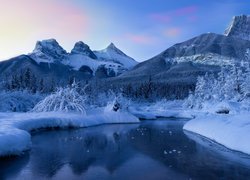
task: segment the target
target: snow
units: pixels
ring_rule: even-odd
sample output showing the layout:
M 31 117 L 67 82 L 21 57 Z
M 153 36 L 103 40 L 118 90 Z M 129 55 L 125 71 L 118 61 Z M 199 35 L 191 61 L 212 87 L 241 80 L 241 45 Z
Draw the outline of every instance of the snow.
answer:
M 227 36 L 232 36 L 238 38 L 240 38 L 246 40 L 250 40 L 250 30 L 249 32 L 250 24 L 250 16 L 248 15 L 242 15 L 238 16 L 234 16 L 232 21 L 231 22 L 229 26 L 225 31 L 224 35 Z
M 124 70 L 123 69 L 120 64 L 113 62 L 107 62 L 103 60 L 99 60 L 93 59 L 87 56 L 80 54 L 71 54 L 68 59 L 64 59 L 62 62 L 62 63 L 71 67 L 75 70 L 79 70 L 82 66 L 86 66 L 90 67 L 93 72 L 94 75 L 98 68 L 98 67 L 103 66 L 104 66 L 108 69 L 112 69 L 117 74 Z
M 31 58 L 33 58 L 38 64 L 43 62 L 44 63 L 61 63 L 67 65 L 71 67 L 75 70 L 79 70 L 83 65 L 90 67 L 94 73 L 94 75 L 99 66 L 103 66 L 110 71 L 114 71 L 116 75 L 120 74 L 124 71 L 131 68 L 137 64 L 135 60 L 125 54 L 117 48 L 112 44 L 105 49 L 100 51 L 95 51 L 93 54 L 94 57 L 90 57 L 88 53 L 82 51 L 85 49 L 79 49 L 83 52 L 75 50 L 76 47 L 73 48 L 73 53 L 67 53 L 58 43 L 55 39 L 50 39 L 48 40 L 38 41 L 35 48 L 31 54 L 29 54 Z M 79 48 L 90 48 L 85 44 L 79 45 L 80 42 L 77 42 L 78 46 L 84 46 Z M 88 50 L 93 52 L 90 49 Z
M 32 110 L 34 112 L 77 112 L 82 114 L 86 114 L 86 110 L 85 105 L 86 97 L 82 95 L 81 96 L 77 90 L 79 89 L 79 88 L 78 84 L 74 81 L 72 85 L 64 88 L 58 88 L 58 90 L 45 98 L 45 99 L 39 102 Z
M 139 63 L 137 62 L 133 59 L 125 54 L 117 48 L 115 46 L 112 42 L 107 48 L 103 50 L 97 51 L 94 52 L 98 59 L 103 60 L 107 62 L 110 62 L 117 63 L 123 66 L 128 69 L 130 69 L 135 66 L 135 65 Z
M 143 120 L 150 119 L 150 120 L 160 118 L 180 118 L 189 119 L 195 117 L 191 114 L 194 112 L 186 108 L 183 108 L 183 101 L 179 100 L 173 101 L 169 101 L 164 100 L 154 103 L 146 104 L 148 103 L 141 103 L 135 104 L 137 103 L 132 104 L 129 108 L 129 112 L 141 119 Z
M 48 40 L 38 41 L 36 44 L 35 48 L 31 54 L 29 54 L 38 64 L 42 62 L 49 63 L 53 63 L 57 60 L 61 60 L 65 58 L 67 54 L 67 53 L 59 44 L 55 39 L 46 39 Z
M 32 147 L 31 142 L 31 136 L 29 133 L 30 131 L 42 129 L 47 128 L 80 128 L 99 125 L 103 124 L 114 123 L 137 123 L 139 122 L 138 118 L 126 112 L 111 112 L 104 112 L 100 113 L 94 112 L 85 116 L 79 113 L 66 113 L 52 112 L 30 113 L 0 113 L 0 156 L 15 155 L 20 155 L 23 151 L 27 150 Z
M 25 112 L 30 110 L 42 99 L 44 95 L 38 94 L 40 93 L 32 94 L 27 91 L 0 91 L 0 112 Z
M 191 62 L 200 64 L 213 65 L 223 66 L 224 65 L 232 65 L 233 62 L 237 61 L 237 59 L 232 57 L 229 57 L 213 53 L 208 53 L 204 54 L 197 54 L 188 56 L 176 57 L 170 60 L 171 59 L 167 58 L 166 61 L 171 62 L 175 62 L 179 63 L 184 62 Z
M 223 145 L 228 148 L 234 150 L 249 154 L 250 154 L 250 145 L 249 141 L 250 137 L 250 113 L 242 113 L 238 114 L 231 114 L 227 115 L 223 114 L 219 115 L 220 114 L 208 114 L 200 115 L 194 119 L 186 123 L 182 129 L 193 132 L 210 139 L 218 143 Z
M 2 126 L 0 129 L 0 156 L 13 155 L 15 155 L 19 154 L 23 151 L 27 150 L 31 147 L 31 143 L 30 142 L 31 136 L 28 132 L 18 129 L 14 128 L 10 128 L 6 126 Z

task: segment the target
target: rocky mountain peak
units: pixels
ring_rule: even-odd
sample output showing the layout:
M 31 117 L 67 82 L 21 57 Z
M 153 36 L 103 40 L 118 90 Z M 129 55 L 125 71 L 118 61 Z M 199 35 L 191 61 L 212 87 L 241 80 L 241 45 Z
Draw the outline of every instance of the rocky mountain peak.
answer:
M 242 15 L 238 16 L 234 16 L 228 28 L 226 29 L 224 34 L 227 36 L 230 36 L 243 39 L 246 40 L 250 40 L 250 16 L 248 15 Z
M 48 40 L 37 41 L 35 48 L 31 54 L 33 56 L 37 57 L 41 59 L 49 59 L 49 60 L 53 58 L 56 59 L 60 59 L 66 55 L 67 53 L 59 44 L 55 39 L 46 39 Z
M 89 46 L 81 41 L 77 42 L 76 42 L 73 49 L 71 51 L 72 54 L 80 54 L 85 55 L 93 59 L 97 59 L 96 55 L 93 53 Z
M 110 43 L 107 47 L 107 48 L 103 50 L 109 53 L 114 53 L 124 56 L 128 56 L 124 53 L 113 44 L 115 43 Z
M 118 48 L 114 45 L 115 44 L 111 42 L 108 46 L 107 48 L 112 49 L 116 49 Z

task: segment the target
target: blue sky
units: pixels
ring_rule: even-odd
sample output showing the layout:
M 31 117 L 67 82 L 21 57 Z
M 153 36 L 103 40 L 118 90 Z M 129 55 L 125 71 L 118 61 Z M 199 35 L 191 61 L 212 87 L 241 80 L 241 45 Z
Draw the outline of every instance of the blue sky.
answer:
M 41 0 L 34 1 L 30 0 L 13 0 L 8 1 L 0 0 L 1 4 L 0 11 L 0 25 L 5 28 L 0 31 L 0 59 L 4 59 L 18 54 L 31 52 L 34 47 L 36 41 L 49 38 L 56 38 L 61 45 L 68 51 L 71 50 L 75 42 L 81 40 L 88 44 L 91 48 L 96 50 L 105 48 L 111 42 L 126 53 L 139 61 L 146 60 L 166 49 L 173 44 L 184 41 L 197 35 L 208 32 L 223 33 L 234 15 L 246 14 L 250 14 L 250 3 L 246 0 L 211 0 L 207 1 L 197 0 L 140 0 L 133 1 L 123 0 Z

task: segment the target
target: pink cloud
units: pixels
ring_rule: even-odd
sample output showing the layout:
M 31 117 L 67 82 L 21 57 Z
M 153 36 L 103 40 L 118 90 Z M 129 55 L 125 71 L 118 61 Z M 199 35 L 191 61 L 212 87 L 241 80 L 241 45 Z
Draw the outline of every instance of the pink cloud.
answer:
M 193 16 L 189 16 L 188 15 L 187 20 L 191 22 L 196 22 L 198 20 L 198 16 L 194 15 Z
M 187 6 L 189 7 L 185 7 L 178 9 L 174 10 L 173 13 L 174 15 L 178 16 L 189 15 L 195 13 L 197 10 L 197 6 Z
M 73 4 L 69 2 L 63 1 L 53 0 L 55 1 L 47 0 L 39 0 L 35 1 L 31 0 L 26 0 L 6 1 L 0 0 L 1 4 L 1 13 L 0 22 L 1 27 L 12 27 L 12 29 L 16 29 L 25 28 L 25 32 L 29 35 L 35 35 L 44 36 L 44 38 L 56 36 L 66 36 L 70 34 L 74 36 L 83 36 L 87 32 L 87 28 L 89 23 L 88 20 L 89 18 L 84 11 Z
M 194 16 L 195 17 L 196 17 L 195 14 L 197 12 L 198 8 L 197 6 L 186 6 L 188 7 L 184 7 L 177 9 L 176 9 L 163 13 L 155 13 L 150 15 L 150 18 L 156 21 L 165 23 L 170 22 L 173 18 L 181 16 L 188 16 L 188 19 L 193 20 L 195 20 Z
M 167 14 L 153 14 L 151 15 L 150 15 L 152 19 L 157 21 L 164 22 L 170 22 L 171 21 L 171 17 Z
M 0 10 L 1 14 L 0 19 L 0 50 L 1 48 L 0 60 L 3 59 L 32 51 L 35 42 L 42 39 L 53 38 L 57 39 L 62 46 L 72 44 L 76 41 L 87 38 L 89 33 L 90 23 L 90 18 L 84 9 L 78 6 L 71 1 L 61 0 L 16 0 L 12 1 L 0 0 Z
M 150 44 L 156 42 L 156 39 L 153 37 L 145 35 L 131 34 L 127 34 L 125 37 L 131 41 L 138 44 Z
M 175 37 L 181 34 L 181 29 L 177 27 L 173 27 L 175 28 L 169 28 L 167 29 L 163 32 L 165 36 L 170 37 Z

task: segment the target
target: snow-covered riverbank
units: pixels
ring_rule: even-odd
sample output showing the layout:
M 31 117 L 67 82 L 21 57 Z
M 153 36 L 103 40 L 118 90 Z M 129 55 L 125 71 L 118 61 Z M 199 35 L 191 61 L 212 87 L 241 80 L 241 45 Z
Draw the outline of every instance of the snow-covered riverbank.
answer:
M 200 135 L 208 138 L 228 148 L 233 150 L 238 151 L 245 153 L 250 154 L 250 145 L 249 141 L 250 137 L 250 113 L 244 113 L 240 114 L 211 114 L 201 115 L 192 120 L 191 120 L 184 125 L 183 129 L 189 131 L 196 133 Z
M 230 111 L 234 114 L 217 114 L 216 111 L 221 108 L 214 105 L 214 109 L 208 108 L 210 110 L 196 110 L 183 107 L 183 101 L 163 101 L 149 104 L 143 103 L 138 103 L 130 104 L 128 111 L 115 112 L 108 108 L 91 108 L 87 111 L 87 115 L 75 113 L 43 112 L 37 113 L 0 113 L 0 156 L 13 155 L 17 155 L 32 147 L 30 131 L 49 128 L 77 128 L 93 126 L 102 124 L 119 123 L 140 123 L 139 119 L 155 119 L 163 117 L 168 118 L 181 118 L 192 119 L 184 125 L 183 129 L 200 135 L 210 139 L 230 149 L 250 154 L 250 145 L 249 141 L 250 137 L 250 114 L 246 111 Z
M 151 119 L 149 120 L 160 118 L 179 118 L 192 119 L 194 116 L 191 114 L 194 112 L 189 110 L 191 109 L 183 108 L 183 101 L 179 100 L 175 100 L 177 101 L 161 101 L 154 103 L 149 104 L 143 103 L 136 103 L 130 106 L 128 111 L 142 120 L 144 120 Z
M 19 155 L 24 151 L 30 149 L 32 145 L 31 142 L 31 136 L 29 132 L 33 130 L 37 130 L 45 128 L 79 128 L 92 126 L 104 124 L 123 123 L 138 123 L 139 119 L 129 113 L 125 112 L 98 112 L 89 114 L 85 116 L 81 114 L 73 113 L 53 113 L 46 112 L 42 113 L 0 113 L 0 156 L 15 155 Z

